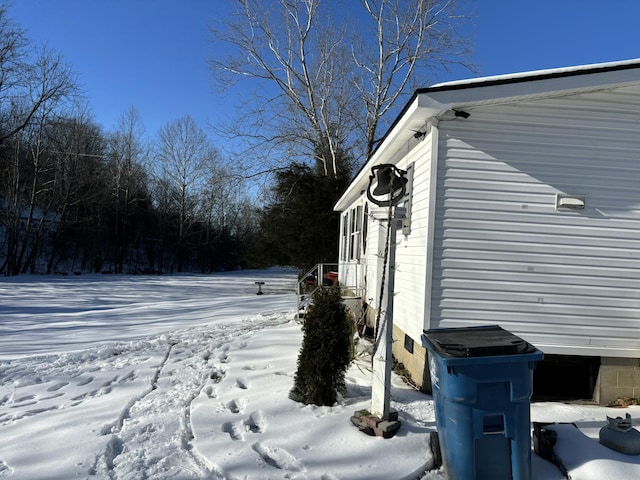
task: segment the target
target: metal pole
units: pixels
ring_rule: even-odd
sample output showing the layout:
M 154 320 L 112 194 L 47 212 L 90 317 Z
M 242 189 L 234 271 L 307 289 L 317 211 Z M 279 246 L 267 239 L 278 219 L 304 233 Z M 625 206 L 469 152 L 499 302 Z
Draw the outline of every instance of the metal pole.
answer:
M 380 340 L 374 353 L 372 381 L 372 396 L 371 413 L 385 420 L 389 419 L 390 407 L 390 400 L 392 361 L 393 323 L 395 264 L 396 248 L 396 237 L 398 216 L 404 217 L 404 209 L 394 208 L 394 213 L 388 226 L 390 230 L 388 264 L 388 278 L 386 292 L 386 307 L 384 321 L 381 327 Z

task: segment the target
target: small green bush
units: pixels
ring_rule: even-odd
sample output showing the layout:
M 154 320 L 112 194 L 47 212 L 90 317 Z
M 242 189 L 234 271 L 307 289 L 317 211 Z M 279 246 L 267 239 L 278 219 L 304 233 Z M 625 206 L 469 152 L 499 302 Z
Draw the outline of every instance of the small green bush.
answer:
M 339 393 L 345 394 L 345 375 L 352 358 L 353 325 L 342 302 L 338 285 L 332 287 L 318 289 L 313 297 L 313 301 L 308 310 L 303 327 L 303 343 L 298 357 L 297 370 L 290 398 L 307 404 L 324 405 L 332 405 L 336 402 Z

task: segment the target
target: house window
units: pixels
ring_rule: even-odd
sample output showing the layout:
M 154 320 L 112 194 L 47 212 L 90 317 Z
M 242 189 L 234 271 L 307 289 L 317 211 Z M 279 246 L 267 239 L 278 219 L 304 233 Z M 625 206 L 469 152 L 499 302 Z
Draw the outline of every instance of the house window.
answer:
M 354 261 L 360 260 L 362 248 L 363 210 L 363 206 L 358 206 L 342 214 L 341 223 L 340 248 L 340 261 Z
M 360 260 L 360 243 L 362 224 L 362 206 L 359 206 L 351 210 L 350 227 L 349 257 L 349 260 Z
M 343 213 L 342 220 L 341 243 L 340 247 L 341 257 L 342 262 L 347 260 L 347 256 L 349 240 L 349 212 Z

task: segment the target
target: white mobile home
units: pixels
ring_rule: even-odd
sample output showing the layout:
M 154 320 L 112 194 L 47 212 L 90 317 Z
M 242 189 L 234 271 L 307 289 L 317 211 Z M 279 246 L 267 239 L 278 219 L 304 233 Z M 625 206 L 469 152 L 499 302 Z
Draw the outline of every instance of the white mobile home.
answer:
M 587 382 L 595 400 L 605 404 L 621 396 L 640 396 L 640 142 L 640 59 L 628 61 L 575 67 L 445 83 L 417 91 L 334 208 L 342 214 L 339 269 L 339 282 L 362 290 L 370 325 L 377 311 L 387 222 L 380 220 L 385 214 L 366 200 L 372 166 L 389 163 L 409 172 L 409 194 L 406 198 L 407 216 L 397 234 L 394 300 L 394 355 L 404 363 L 420 386 L 429 382 L 421 339 L 424 329 L 498 324 L 544 351 L 547 358 L 557 360 L 556 372 L 572 364 L 588 365 Z

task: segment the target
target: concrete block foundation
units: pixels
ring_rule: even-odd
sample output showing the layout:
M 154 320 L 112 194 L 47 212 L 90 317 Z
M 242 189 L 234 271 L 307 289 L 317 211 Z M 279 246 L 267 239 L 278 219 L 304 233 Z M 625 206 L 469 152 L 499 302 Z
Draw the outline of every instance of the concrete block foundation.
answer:
M 431 389 L 431 383 L 428 368 L 427 351 L 420 343 L 413 341 L 410 342 L 410 347 L 408 347 L 405 333 L 394 324 L 393 331 L 393 340 L 392 353 L 396 360 L 402 363 L 411 376 L 411 379 L 420 390 L 425 392 L 430 393 Z
M 599 357 L 599 366 L 597 357 L 575 357 L 565 357 L 561 355 L 548 355 L 548 363 L 538 365 L 538 375 L 546 369 L 556 372 L 555 379 L 545 373 L 534 381 L 534 398 L 537 390 L 546 394 L 544 400 L 559 401 L 585 400 L 602 405 L 609 405 L 622 398 L 627 398 L 640 400 L 640 358 Z M 410 375 L 411 379 L 422 392 L 431 393 L 431 383 L 429 374 L 427 350 L 423 348 L 420 342 L 409 339 L 403 330 L 394 325 L 392 353 L 396 360 L 402 363 Z M 365 313 L 366 325 L 372 329 L 375 325 L 375 309 L 369 308 Z M 556 388 L 559 380 L 564 390 Z M 565 393 L 567 389 L 573 390 L 573 395 Z M 585 361 L 590 359 L 596 361 Z
M 620 398 L 628 397 L 637 399 L 640 398 L 640 359 L 606 357 L 602 357 L 594 394 L 594 401 L 601 405 L 608 405 Z

